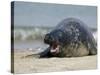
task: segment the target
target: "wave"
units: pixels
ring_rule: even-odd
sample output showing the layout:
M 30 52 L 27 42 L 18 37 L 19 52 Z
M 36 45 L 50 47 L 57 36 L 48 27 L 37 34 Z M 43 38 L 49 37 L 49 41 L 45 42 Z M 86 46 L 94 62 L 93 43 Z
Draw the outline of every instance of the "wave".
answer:
M 98 37 L 97 34 L 99 33 L 95 32 L 93 34 L 95 41 L 98 41 Z
M 43 39 L 45 34 L 51 30 L 52 29 L 44 28 L 40 28 L 34 27 L 36 28 L 15 28 L 14 31 L 14 40 L 32 40 Z
M 52 30 L 52 27 L 47 28 L 49 27 L 15 27 L 14 30 L 14 40 L 17 41 L 21 41 L 32 40 L 36 40 L 43 39 L 45 35 L 46 34 Z M 95 29 L 91 29 L 91 30 L 96 41 L 97 41 L 97 30 Z

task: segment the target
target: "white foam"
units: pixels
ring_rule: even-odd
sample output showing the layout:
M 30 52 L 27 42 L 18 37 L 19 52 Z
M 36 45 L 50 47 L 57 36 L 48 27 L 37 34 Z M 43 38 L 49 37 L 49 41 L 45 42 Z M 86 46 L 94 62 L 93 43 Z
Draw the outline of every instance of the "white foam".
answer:
M 25 29 L 21 28 L 23 29 L 15 29 L 14 32 L 14 40 L 31 40 L 42 39 L 44 36 L 48 31 L 48 29 L 35 28 L 31 29 Z
M 95 32 L 94 31 L 93 35 L 96 41 L 98 41 L 98 37 L 97 34 L 99 33 Z

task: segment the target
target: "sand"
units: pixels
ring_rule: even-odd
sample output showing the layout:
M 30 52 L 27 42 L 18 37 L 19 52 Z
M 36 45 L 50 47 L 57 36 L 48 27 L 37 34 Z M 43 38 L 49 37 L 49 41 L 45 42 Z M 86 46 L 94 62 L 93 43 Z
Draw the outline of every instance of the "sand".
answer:
M 32 54 L 34 54 L 34 52 L 25 51 L 23 52 L 15 52 L 14 55 L 14 73 L 20 74 L 29 73 L 35 73 L 52 72 L 65 71 L 80 70 L 96 69 L 97 67 L 97 55 L 91 56 L 78 57 L 64 58 L 59 58 L 55 57 L 51 58 L 40 58 L 42 59 L 34 57 Z

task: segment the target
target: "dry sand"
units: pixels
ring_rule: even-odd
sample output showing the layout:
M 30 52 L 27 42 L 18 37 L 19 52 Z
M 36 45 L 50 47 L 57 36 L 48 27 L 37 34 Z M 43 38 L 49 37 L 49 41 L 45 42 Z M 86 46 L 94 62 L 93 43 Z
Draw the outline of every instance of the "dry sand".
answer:
M 55 58 L 57 57 L 49 58 L 44 58 L 38 59 L 40 58 L 35 58 L 32 54 L 34 53 L 32 52 L 24 51 L 26 52 L 15 52 L 14 55 L 14 72 L 17 73 L 22 73 L 20 74 L 25 73 L 31 73 L 46 72 L 53 72 L 62 71 L 77 70 L 93 69 L 96 69 L 97 67 L 97 58 L 96 54 L 95 56 L 88 56 L 80 57 L 64 58 Z M 26 56 L 29 55 L 31 56 Z

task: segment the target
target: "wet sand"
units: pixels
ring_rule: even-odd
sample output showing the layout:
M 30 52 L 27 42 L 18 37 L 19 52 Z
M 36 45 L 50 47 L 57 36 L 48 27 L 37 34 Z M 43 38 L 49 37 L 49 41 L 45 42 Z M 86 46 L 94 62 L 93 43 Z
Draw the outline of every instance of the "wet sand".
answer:
M 18 51 L 14 53 L 14 72 L 18 74 L 21 73 L 21 74 L 28 73 L 35 73 L 46 72 L 50 72 L 65 71 L 80 70 L 96 69 L 97 67 L 97 55 L 91 56 L 78 57 L 64 58 L 59 58 L 55 57 L 51 58 L 41 58 L 41 59 L 36 57 L 32 54 L 34 54 L 34 52 L 30 51 L 31 52 L 27 51 L 20 52 Z

